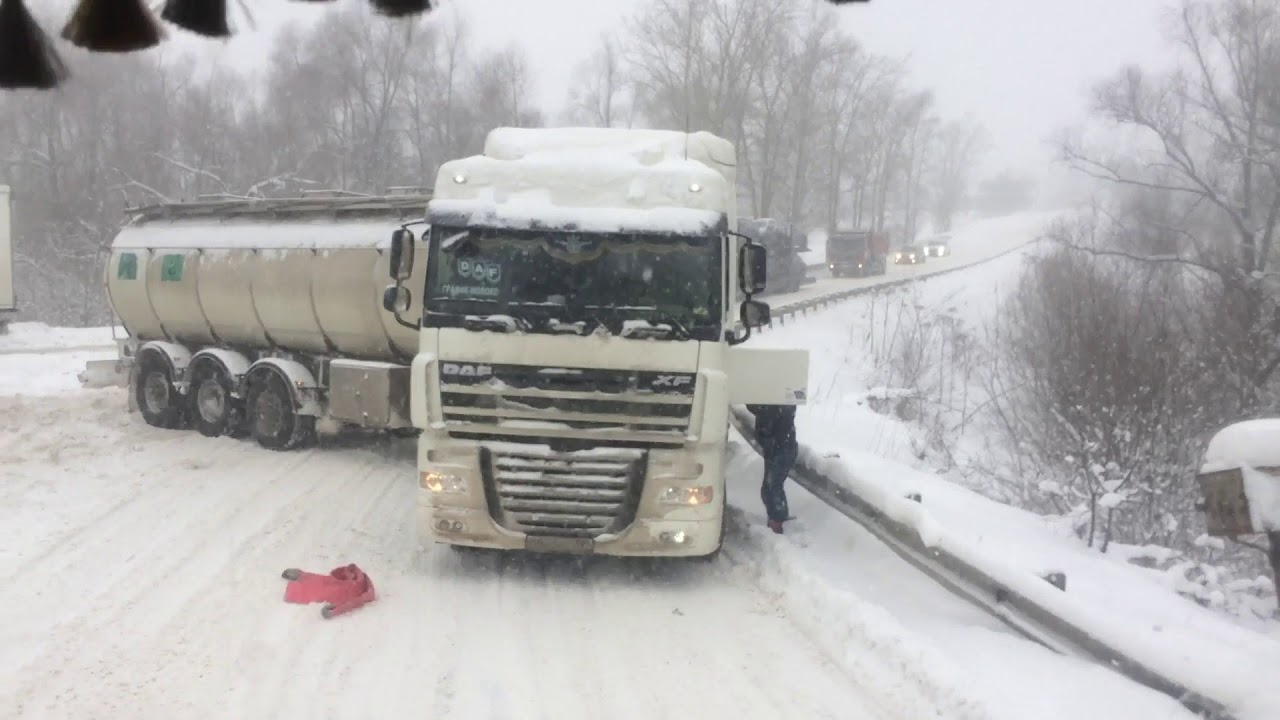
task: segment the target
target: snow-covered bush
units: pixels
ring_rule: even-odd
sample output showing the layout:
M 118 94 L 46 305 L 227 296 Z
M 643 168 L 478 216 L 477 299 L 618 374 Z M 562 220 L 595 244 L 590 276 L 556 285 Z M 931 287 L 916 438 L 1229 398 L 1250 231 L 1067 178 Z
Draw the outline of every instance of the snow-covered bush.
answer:
M 1160 235 L 1158 226 L 1129 220 L 1149 219 L 1150 207 L 1128 205 L 1131 214 L 1103 221 L 1090 217 L 1054 228 L 1055 250 L 1032 262 L 1015 293 L 1002 309 L 993 332 L 996 351 L 978 375 L 993 405 L 990 420 L 1003 439 L 1005 479 L 1024 486 L 1011 494 L 1032 510 L 1065 518 L 1084 541 L 1106 553 L 1112 542 L 1174 549 L 1179 554 L 1156 565 L 1177 578 L 1176 589 L 1207 604 L 1225 606 L 1217 594 L 1246 581 L 1254 593 L 1275 592 L 1254 582 L 1268 567 L 1261 554 L 1237 544 L 1206 543 L 1195 475 L 1204 445 L 1216 430 L 1232 421 L 1276 409 L 1274 368 L 1268 368 L 1265 342 L 1277 343 L 1279 327 L 1260 345 L 1259 308 L 1247 305 L 1259 300 L 1227 270 L 1204 262 L 1181 262 L 1152 256 L 1151 247 L 1180 242 Z

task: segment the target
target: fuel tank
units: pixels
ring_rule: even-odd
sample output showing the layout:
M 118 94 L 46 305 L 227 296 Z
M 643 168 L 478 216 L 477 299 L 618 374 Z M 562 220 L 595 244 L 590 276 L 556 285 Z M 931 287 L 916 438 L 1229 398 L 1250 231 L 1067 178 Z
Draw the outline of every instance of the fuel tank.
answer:
M 250 350 L 280 350 L 384 361 L 405 361 L 417 351 L 417 329 L 402 325 L 382 307 L 383 290 L 389 283 L 389 250 L 392 233 L 403 224 L 423 218 L 429 194 L 380 197 L 305 198 L 200 202 L 154 206 L 138 210 L 113 240 L 105 281 L 109 300 L 122 325 L 135 340 L 168 340 L 192 347 L 219 346 Z M 404 284 L 414 296 L 405 318 L 412 322 L 420 316 L 427 253 L 423 244 L 414 254 L 414 276 Z M 425 225 L 410 226 L 416 237 L 423 238 Z

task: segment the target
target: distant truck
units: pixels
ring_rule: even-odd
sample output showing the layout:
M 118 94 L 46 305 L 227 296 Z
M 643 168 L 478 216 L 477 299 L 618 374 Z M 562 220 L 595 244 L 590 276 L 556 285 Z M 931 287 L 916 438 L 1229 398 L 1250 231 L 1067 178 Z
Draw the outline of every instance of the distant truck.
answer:
M 811 283 L 815 279 L 806 275 L 806 265 L 800 253 L 808 250 L 807 235 L 797 226 L 770 218 L 740 218 L 739 223 L 740 231 L 765 247 L 768 265 L 769 285 L 761 295 L 795 292 L 806 283 Z
M 13 274 L 11 195 L 10 186 L 0 184 L 0 334 L 7 332 L 10 315 L 17 310 Z
M 889 241 L 886 233 L 863 230 L 837 230 L 829 233 L 826 245 L 826 259 L 828 267 L 834 277 L 862 277 L 872 275 L 884 275 L 887 271 L 887 257 L 889 250 Z
M 951 233 L 943 233 L 930 238 L 922 243 L 921 242 L 924 257 L 942 257 L 950 255 L 949 246 L 949 242 L 951 237 Z

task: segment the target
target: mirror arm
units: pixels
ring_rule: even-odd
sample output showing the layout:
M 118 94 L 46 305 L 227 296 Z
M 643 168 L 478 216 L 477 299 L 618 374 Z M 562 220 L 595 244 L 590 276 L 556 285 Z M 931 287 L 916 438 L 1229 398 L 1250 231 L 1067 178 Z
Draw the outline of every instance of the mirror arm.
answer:
M 405 328 L 416 332 L 421 330 L 421 320 L 417 323 L 411 323 L 404 320 L 398 311 L 393 310 L 392 313 L 394 318 L 398 324 Z
M 408 329 L 416 332 L 421 330 L 421 319 L 416 323 L 411 323 L 403 319 L 397 308 L 385 308 L 385 301 L 384 303 L 384 309 L 388 310 L 399 325 Z M 388 290 L 394 286 L 397 290 L 402 287 L 402 283 L 398 281 L 392 286 L 388 286 Z

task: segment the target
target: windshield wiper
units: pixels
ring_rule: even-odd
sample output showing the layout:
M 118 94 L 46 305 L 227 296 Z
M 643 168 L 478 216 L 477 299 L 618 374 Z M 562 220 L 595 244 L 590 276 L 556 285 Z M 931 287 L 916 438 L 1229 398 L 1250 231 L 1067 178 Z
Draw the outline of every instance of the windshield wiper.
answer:
M 645 318 L 625 322 L 621 333 L 622 337 L 673 337 L 680 340 L 688 340 L 691 336 L 689 330 L 671 314 L 655 310 L 647 313 L 657 324 Z
M 530 327 L 526 320 L 506 315 L 498 315 L 480 316 L 468 315 L 463 318 L 462 324 L 465 329 L 474 331 L 491 330 L 507 333 L 526 330 Z

